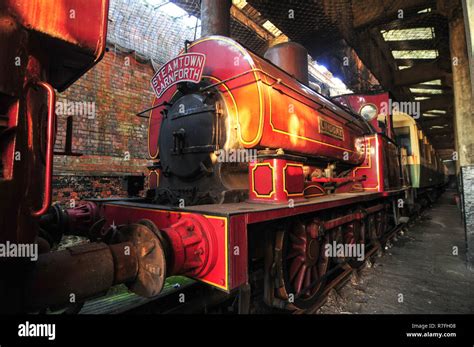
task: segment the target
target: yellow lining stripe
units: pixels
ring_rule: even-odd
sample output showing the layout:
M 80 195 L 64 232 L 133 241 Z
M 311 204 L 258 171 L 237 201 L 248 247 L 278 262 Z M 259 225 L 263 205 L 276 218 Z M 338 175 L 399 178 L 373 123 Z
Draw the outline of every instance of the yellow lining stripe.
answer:
M 252 176 L 251 174 L 252 182 L 252 190 L 257 197 L 262 198 L 268 198 L 272 196 L 275 192 L 275 183 L 273 178 L 274 176 L 274 169 L 270 163 L 256 163 L 253 169 L 252 170 Z M 258 194 L 255 189 L 255 170 L 261 166 L 266 166 L 270 167 L 271 171 L 272 181 L 272 190 L 269 194 L 263 195 Z
M 228 291 L 229 289 L 229 282 L 228 275 L 229 277 L 228 265 L 229 267 L 228 260 L 228 225 L 226 217 L 216 216 L 203 214 L 201 215 L 205 217 L 211 219 L 218 219 L 224 221 L 224 234 L 225 246 L 224 244 L 225 252 L 225 286 L 216 283 L 205 280 L 197 279 L 199 278 L 193 278 L 196 280 L 207 283 L 225 290 Z M 144 208 L 132 206 L 108 204 L 110 206 L 148 211 L 157 212 L 164 212 L 172 214 L 177 214 L 188 215 L 199 214 L 199 213 L 179 211 L 158 210 L 156 209 Z
M 190 48 L 201 42 L 210 41 L 223 41 L 233 46 L 239 50 L 244 57 L 244 59 L 248 62 L 252 69 L 257 86 L 258 93 L 260 102 L 259 105 L 259 125 L 256 137 L 253 140 L 249 141 L 244 140 L 241 135 L 241 133 L 239 130 L 239 136 L 242 143 L 247 146 L 251 147 L 257 145 L 261 138 L 263 131 L 263 101 L 259 79 L 257 75 L 255 63 L 253 59 L 247 50 L 242 46 L 236 42 L 232 40 L 225 37 L 215 36 L 211 36 L 194 42 L 187 47 Z
M 302 171 L 303 169 L 303 165 L 301 164 L 288 163 L 284 166 L 283 171 L 283 188 L 287 196 L 292 196 L 299 197 L 304 196 L 304 190 L 300 193 L 289 193 L 286 188 L 286 173 L 287 167 L 291 166 L 294 167 L 301 167 Z M 304 183 L 304 175 L 303 177 L 303 185 Z
M 378 190 L 379 188 L 380 183 L 378 165 L 378 152 L 377 154 L 378 146 L 378 140 L 377 135 L 375 135 L 370 137 L 366 137 L 367 141 L 368 140 L 366 148 L 366 156 L 368 152 L 368 157 L 369 161 L 368 166 L 362 166 L 358 167 L 353 170 L 353 177 L 356 177 L 356 171 L 360 169 L 371 169 L 372 167 L 371 153 L 370 152 L 371 148 L 370 141 L 375 138 L 376 143 L 375 150 L 375 154 L 377 162 L 377 170 L 376 168 L 377 174 L 377 185 L 374 187 L 365 187 L 362 189 L 367 190 Z
M 271 93 L 273 88 L 267 85 L 271 84 L 268 81 L 266 74 L 263 74 L 263 78 L 268 87 L 267 88 L 267 92 L 269 100 L 269 111 L 270 115 L 269 122 L 273 132 L 279 133 L 298 138 L 330 147 L 338 149 L 341 149 L 353 153 L 354 151 L 348 149 L 343 147 L 341 147 L 324 142 L 296 134 L 294 134 L 287 132 L 283 130 L 277 129 L 274 125 L 272 121 L 272 97 Z M 318 114 L 318 121 L 320 116 Z M 261 65 L 260 68 L 261 70 Z

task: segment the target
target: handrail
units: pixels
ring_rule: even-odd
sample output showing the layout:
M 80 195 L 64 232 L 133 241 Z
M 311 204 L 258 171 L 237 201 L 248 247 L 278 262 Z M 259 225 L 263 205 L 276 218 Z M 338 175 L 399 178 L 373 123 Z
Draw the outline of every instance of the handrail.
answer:
M 53 87 L 48 83 L 41 81 L 35 81 L 31 83 L 45 89 L 48 95 L 48 107 L 47 124 L 46 147 L 45 169 L 44 180 L 44 192 L 41 207 L 39 210 L 31 212 L 32 216 L 38 217 L 46 213 L 51 205 L 52 196 L 51 192 L 52 188 L 52 173 L 53 159 L 55 127 L 55 102 L 56 96 Z

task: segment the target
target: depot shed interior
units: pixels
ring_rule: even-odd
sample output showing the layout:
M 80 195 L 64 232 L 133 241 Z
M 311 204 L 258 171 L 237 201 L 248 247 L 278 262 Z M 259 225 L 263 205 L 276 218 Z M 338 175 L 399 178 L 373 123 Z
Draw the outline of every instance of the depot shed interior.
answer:
M 389 91 L 393 99 L 399 102 L 415 102 L 419 105 L 417 122 L 449 169 L 451 178 L 450 186 L 458 203 L 467 249 L 468 264 L 474 265 L 474 170 L 473 101 L 474 71 L 473 58 L 474 36 L 474 0 L 353 0 L 315 1 L 206 0 L 111 0 L 108 22 L 107 51 L 103 60 L 65 92 L 58 95 L 58 101 L 62 106 L 58 115 L 57 152 L 63 151 L 68 141 L 66 134 L 68 116 L 74 115 L 72 151 L 82 156 L 55 156 L 54 175 L 54 200 L 66 204 L 73 199 L 80 200 L 89 198 L 123 196 L 127 189 L 122 180 L 128 176 L 129 182 L 145 173 L 149 160 L 147 156 L 147 119 L 135 115 L 150 106 L 154 96 L 149 81 L 156 71 L 183 48 L 185 43 L 205 35 L 209 28 L 200 26 L 202 16 L 215 17 L 202 23 L 214 23 L 213 32 L 221 25 L 226 34 L 262 56 L 267 49 L 281 42 L 292 41 L 302 44 L 309 52 L 309 84 L 327 96 L 354 93 Z M 206 6 L 214 11 L 201 13 L 201 1 L 220 3 L 220 6 Z M 77 109 L 77 101 L 90 102 Z

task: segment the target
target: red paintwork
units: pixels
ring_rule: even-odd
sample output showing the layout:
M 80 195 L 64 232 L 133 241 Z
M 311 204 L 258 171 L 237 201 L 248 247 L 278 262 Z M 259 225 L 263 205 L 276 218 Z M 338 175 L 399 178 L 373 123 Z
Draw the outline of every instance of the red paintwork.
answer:
M 55 93 L 53 89 L 63 90 L 99 61 L 104 53 L 108 10 L 108 0 L 92 0 L 87 2 L 80 0 L 31 0 L 27 1 L 5 0 L 0 3 L 0 28 L 2 39 L 0 43 L 0 64 L 5 67 L 0 76 L 0 105 L 7 118 L 0 144 L 0 156 L 3 166 L 3 172 L 0 178 L 0 243 L 8 240 L 12 242 L 33 243 L 38 231 L 37 219 L 49 208 L 51 201 L 51 184 L 53 148 L 55 136 Z M 21 66 L 12 65 L 18 57 L 21 61 Z M 74 10 L 75 19 L 71 18 L 71 10 Z M 47 110 L 49 114 L 45 117 L 43 110 Z
M 84 201 L 77 206 L 73 208 L 67 209 L 68 223 L 69 230 L 74 230 L 82 234 L 87 234 L 88 230 L 96 221 L 100 219 L 99 209 L 95 203 L 88 201 Z
M 326 195 L 326 191 L 322 185 L 318 183 L 310 181 L 305 181 L 304 197 L 309 198 L 317 197 L 321 196 Z
M 202 79 L 209 84 L 226 81 L 217 87 L 224 99 L 227 107 L 227 113 L 237 130 L 228 134 L 237 140 L 238 147 L 253 148 L 281 148 L 290 153 L 308 156 L 323 156 L 335 160 L 342 160 L 346 163 L 357 165 L 363 160 L 364 153 L 355 148 L 356 139 L 362 136 L 364 129 L 358 121 L 352 122 L 352 116 L 264 59 L 248 51 L 238 43 L 226 37 L 212 36 L 197 40 L 189 46 L 188 52 L 202 53 L 206 55 L 206 62 Z M 151 110 L 149 137 L 150 156 L 154 159 L 157 155 L 157 146 L 162 107 Z M 342 139 L 329 135 L 319 128 L 322 122 L 341 131 Z M 160 98 L 154 100 L 153 105 L 159 105 L 171 101 L 176 88 L 171 88 Z M 347 160 L 343 160 L 345 151 L 349 154 Z
M 383 204 L 377 204 L 379 205 L 372 206 L 366 209 L 366 212 L 369 214 L 377 212 L 385 208 L 385 205 Z
M 194 278 L 205 282 L 224 290 L 229 290 L 228 265 L 228 219 L 223 217 L 195 214 L 179 211 L 170 211 L 143 207 L 109 204 L 102 205 L 102 213 L 106 221 L 106 225 L 120 225 L 138 222 L 141 219 L 149 219 L 170 238 L 170 242 L 174 253 L 172 262 L 173 266 L 171 275 L 186 274 Z M 195 230 L 187 230 L 191 225 Z M 211 241 L 207 243 L 206 238 Z
M 108 224 L 120 224 L 133 223 L 144 218 L 152 220 L 169 240 L 173 252 L 170 274 L 184 274 L 228 291 L 248 282 L 248 232 L 250 224 L 258 223 L 351 205 L 363 206 L 364 202 L 400 194 L 396 173 L 399 168 L 397 147 L 381 134 L 367 134 L 368 128 L 364 128 L 358 121 L 347 123 L 354 118 L 345 111 L 334 105 L 268 62 L 248 51 L 231 39 L 213 36 L 201 39 L 189 45 L 188 52 L 205 54 L 206 58 L 203 75 L 203 85 L 216 84 L 215 88 L 219 90 L 226 105 L 226 113 L 232 126 L 227 129 L 231 147 L 260 148 L 282 148 L 286 154 L 298 154 L 306 158 L 314 156 L 326 157 L 327 162 L 343 160 L 345 152 L 350 156 L 344 163 L 354 167 L 348 177 L 318 178 L 305 182 L 305 169 L 302 163 L 277 157 L 260 158 L 249 164 L 249 202 L 283 204 L 281 209 L 263 209 L 256 212 L 244 212 L 228 217 L 217 217 L 212 205 L 205 214 L 149 207 L 137 207 L 137 203 L 105 203 L 104 214 Z M 163 95 L 153 101 L 153 106 L 159 106 L 150 111 L 148 147 L 150 156 L 154 159 L 159 159 L 158 141 L 163 111 L 181 95 L 176 85 L 172 85 Z M 367 214 L 379 211 L 384 205 L 380 204 L 364 211 L 361 207 L 347 215 L 324 222 L 324 228 L 329 229 L 364 218 Z M 360 96 L 348 96 L 345 100 L 354 108 L 359 108 L 363 103 L 370 102 L 379 106 L 388 101 L 388 93 L 364 97 Z M 326 195 L 323 183 L 337 183 L 336 194 L 352 192 L 342 201 L 328 197 L 323 201 L 318 197 Z M 153 171 L 150 177 L 150 187 L 155 188 L 158 180 Z M 294 206 L 286 206 L 290 199 L 308 202 Z M 388 114 L 387 136 L 391 136 L 391 120 Z M 381 131 L 376 119 L 372 124 L 375 129 Z M 308 167 L 310 173 L 324 168 Z
M 351 194 L 354 195 L 343 202 L 339 200 L 329 201 L 323 203 L 319 203 L 317 198 L 314 199 L 314 203 L 300 206 L 296 206 L 292 208 L 287 208 L 276 210 L 268 210 L 257 213 L 248 214 L 247 219 L 247 223 L 250 224 L 273 220 L 281 218 L 290 217 L 301 214 L 311 213 L 328 209 L 336 208 L 340 206 L 359 203 L 366 201 L 371 200 L 375 197 L 391 196 L 399 194 L 399 191 L 390 191 L 385 195 L 381 193 L 375 193 L 375 195 L 365 195 Z
M 205 282 L 218 288 L 227 291 L 237 288 L 248 281 L 248 247 L 247 234 L 249 225 L 277 219 L 332 209 L 345 205 L 357 204 L 383 197 L 382 193 L 376 193 L 363 196 L 356 194 L 343 200 L 329 200 L 323 203 L 317 198 L 313 199 L 314 203 L 302 205 L 296 205 L 292 208 L 286 208 L 267 210 L 256 212 L 244 212 L 228 217 L 223 217 L 215 215 L 211 207 L 206 214 L 187 212 L 180 210 L 166 210 L 158 208 L 150 208 L 150 204 L 141 208 L 138 203 L 103 203 L 101 213 L 106 220 L 106 225 L 120 225 L 138 222 L 141 219 L 148 219 L 154 222 L 160 230 L 164 231 L 169 238 L 173 238 L 173 250 L 177 250 L 181 253 L 173 259 L 180 264 L 174 266 L 170 274 L 186 274 L 191 277 Z M 202 241 L 198 237 L 184 227 L 198 224 L 195 222 L 189 223 L 190 218 L 208 222 L 207 229 L 201 227 L 200 232 L 212 232 L 216 237 L 216 246 L 212 250 L 197 254 L 198 258 L 192 259 L 196 255 L 191 250 Z M 324 227 L 328 229 L 364 217 L 364 213 L 374 213 L 382 209 L 384 205 L 380 204 L 366 209 L 365 212 L 357 211 L 349 215 L 325 222 Z M 208 266 L 204 271 L 202 267 L 194 267 L 194 272 L 187 266 L 195 261 L 199 264 L 203 263 L 203 256 L 214 256 L 210 253 L 216 253 L 215 267 Z M 192 247 L 185 250 L 182 246 L 182 240 L 188 238 Z M 386 196 L 398 195 L 400 191 L 385 192 Z M 180 221 L 188 220 L 181 225 Z M 212 264 L 212 260 L 206 264 Z M 182 229 L 178 230 L 177 226 Z
M 378 192 L 383 191 L 383 181 L 381 181 L 383 173 L 383 166 L 380 165 L 381 161 L 380 135 L 374 134 L 365 138 L 366 157 L 363 163 L 358 167 L 353 170 L 351 175 L 353 178 L 364 176 L 367 178 L 361 183 L 364 191 L 374 191 Z M 347 191 L 347 187 L 342 186 L 337 192 L 343 192 Z
M 229 285 L 230 289 L 238 288 L 240 285 L 245 284 L 248 280 L 248 225 L 247 214 L 242 214 L 230 217 L 229 230 L 229 281 L 230 281 Z
M 234 289 L 248 281 L 248 250 L 247 231 L 250 224 L 315 212 L 344 205 L 359 203 L 386 195 L 396 194 L 396 147 L 380 134 L 366 137 L 366 145 L 376 149 L 371 153 L 356 148 L 356 141 L 363 139 L 365 129 L 357 122 L 347 123 L 354 118 L 268 62 L 248 51 L 231 39 L 220 37 L 203 38 L 190 45 L 189 52 L 207 54 L 203 79 L 209 84 L 228 80 L 217 87 L 222 93 L 230 120 L 238 130 L 229 134 L 241 148 L 282 148 L 287 152 L 310 157 L 326 157 L 328 161 L 343 160 L 346 151 L 350 157 L 343 162 L 354 166 L 362 164 L 360 168 L 353 170 L 353 181 L 359 181 L 361 174 L 367 175 L 362 188 L 368 191 L 375 183 L 373 195 L 354 195 L 342 201 L 329 199 L 321 204 L 317 197 L 308 203 L 289 208 L 265 210 L 253 213 L 245 212 L 229 217 L 216 216 L 212 209 L 206 214 L 156 208 L 149 205 L 141 207 L 134 203 L 102 203 L 101 212 L 108 225 L 120 225 L 137 222 L 141 219 L 150 219 L 167 236 L 172 250 L 168 275 L 181 274 L 195 278 L 227 291 Z M 107 1 L 96 1 L 86 4 L 78 0 L 66 0 L 48 3 L 40 2 L 35 6 L 28 7 L 11 0 L 11 8 L 20 14 L 21 23 L 50 36 L 81 48 L 96 61 L 101 57 L 105 43 L 104 29 L 107 15 L 99 10 L 107 6 Z M 42 106 L 45 93 L 24 92 L 27 96 L 18 95 L 19 102 L 11 107 L 9 125 L 22 121 L 18 138 L 9 144 L 11 157 L 14 149 L 25 149 L 32 165 L 21 170 L 12 167 L 12 180 L 20 184 L 13 187 L 27 203 L 20 204 L 36 210 L 35 216 L 42 215 L 50 201 L 51 150 L 54 137 L 52 130 L 55 118 L 49 117 L 46 152 L 47 164 L 43 169 L 39 160 L 42 148 L 41 135 L 33 127 L 38 123 L 37 114 L 32 111 Z M 301 199 L 324 194 L 324 189 L 316 182 L 305 182 L 302 163 L 276 158 L 268 158 L 250 164 L 250 200 L 271 203 L 287 203 L 289 199 Z M 163 105 L 151 111 L 149 131 L 149 150 L 153 159 L 158 156 L 158 138 L 164 102 L 171 101 L 178 88 L 173 85 L 153 105 Z M 101 25 L 67 24 L 56 20 L 47 25 L 43 15 L 47 9 L 53 11 L 47 14 L 60 18 L 52 4 L 63 10 L 69 6 L 76 6 L 78 18 L 87 13 L 87 8 L 97 10 L 87 18 Z M 23 82 L 43 76 L 50 58 L 47 51 L 39 58 L 31 57 Z M 86 205 L 71 212 L 71 223 L 76 231 L 81 223 L 89 223 L 96 210 Z M 35 224 L 20 210 L 21 225 L 1 223 L 14 232 Z M 337 226 L 361 217 L 361 211 L 325 223 L 326 228 Z M 77 77 L 75 71 L 51 82 L 61 89 Z M 153 171 L 150 177 L 150 188 L 158 186 L 158 172 Z M 32 240 L 36 229 L 31 227 L 27 239 Z M 18 109 L 28 109 L 27 117 L 18 113 Z M 32 182 L 19 178 L 19 174 L 32 178 Z M 364 168 L 363 159 L 374 164 Z M 55 59 L 67 61 L 67 57 L 56 56 Z M 47 88 L 50 104 L 53 93 Z M 90 68 L 90 60 L 81 69 Z M 8 207 L 3 199 L 0 207 Z M 260 168 L 256 164 L 270 164 Z M 30 184 L 44 180 L 44 184 Z M 7 211 L 12 212 L 17 205 Z
M 272 197 L 275 191 L 274 184 L 275 186 L 276 176 L 274 180 L 274 167 L 269 165 L 254 167 L 256 166 L 251 164 L 249 172 L 250 172 L 250 178 L 251 182 L 252 192 L 251 200 L 255 200 L 256 196 L 255 195 Z
M 287 196 L 300 196 L 303 192 L 305 187 L 304 180 L 304 173 L 303 166 L 299 165 L 290 165 L 293 164 L 298 164 L 296 163 L 287 162 L 283 167 L 284 185 L 284 189 Z
M 206 54 L 207 60 L 202 79 L 208 84 L 226 81 L 216 87 L 221 93 L 227 106 L 227 113 L 237 128 L 236 132 L 229 132 L 240 146 L 250 148 L 256 147 L 283 148 L 285 152 L 299 154 L 306 157 L 318 155 L 327 157 L 328 161 L 340 159 L 346 151 L 351 154 L 345 163 L 362 166 L 359 170 L 353 172 L 352 181 L 337 187 L 336 193 L 365 191 L 370 192 L 383 192 L 386 184 L 383 180 L 384 171 L 394 169 L 384 163 L 385 157 L 382 149 L 376 145 L 376 141 L 386 142 L 381 138 L 374 136 L 366 141 L 362 135 L 365 130 L 357 124 L 345 125 L 352 118 L 345 112 L 338 108 L 263 59 L 252 54 L 230 39 L 219 37 L 210 37 L 199 40 L 190 45 L 188 51 Z M 287 204 L 289 199 L 298 199 L 325 196 L 324 188 L 317 182 L 305 182 L 302 168 L 290 175 L 283 176 L 282 160 L 263 160 L 270 165 L 256 168 L 253 162 L 249 167 L 249 200 L 254 202 Z M 153 105 L 162 105 L 151 111 L 148 142 L 151 158 L 158 158 L 158 139 L 162 117 L 161 113 L 177 92 L 176 86 L 172 86 L 161 98 L 155 98 Z M 343 127 L 343 140 L 321 133 L 319 119 L 324 119 L 332 125 Z M 282 210 L 278 213 L 268 212 L 247 217 L 261 221 L 293 215 L 294 210 Z M 388 100 L 388 94 L 358 99 L 362 102 L 372 102 L 379 105 Z M 365 153 L 365 147 L 361 150 L 356 149 L 355 140 L 370 144 L 377 149 L 370 153 Z M 286 180 L 295 196 L 290 196 L 284 189 L 283 178 L 291 178 Z M 370 168 L 361 161 L 365 160 L 372 163 Z M 244 234 L 246 229 L 242 229 L 234 235 Z M 368 177 L 363 182 L 359 182 L 364 174 Z M 320 207 L 338 206 L 338 202 L 333 204 Z M 240 263 L 241 268 L 245 268 L 245 264 Z M 310 207 L 301 208 L 310 211 Z M 240 227 L 245 227 L 240 220 Z
M 160 230 L 168 237 L 172 251 L 172 258 L 170 259 L 172 266 L 168 275 L 184 275 L 197 278 L 204 278 L 209 272 L 213 270 L 216 264 L 218 256 L 218 249 L 216 233 L 212 225 L 205 216 L 193 215 L 183 216 L 180 220 L 169 227 Z
M 82 0 L 50 0 L 46 1 L 42 0 L 37 1 L 33 0 L 26 1 L 10 0 L 4 0 L 10 13 L 14 13 L 18 23 L 23 26 L 42 33 L 55 39 L 60 39 L 87 50 L 91 53 L 98 55 L 102 49 L 105 42 L 104 27 L 107 17 L 108 1 L 100 0 L 89 0 L 85 2 Z
M 353 169 L 351 174 L 353 178 L 364 176 L 367 178 L 360 183 L 364 191 L 373 191 L 382 192 L 402 188 L 402 183 L 401 178 L 399 150 L 397 146 L 384 136 L 380 134 L 374 134 L 365 138 L 365 145 L 367 150 L 367 154 L 363 163 L 358 167 Z M 342 186 L 335 192 L 340 193 L 351 191 L 351 186 Z
M 278 203 L 286 203 L 291 199 L 303 199 L 305 186 L 303 168 L 303 164 L 283 159 L 275 158 L 261 159 L 257 162 L 251 162 L 249 168 L 249 200 L 255 202 Z
M 26 1 L 10 0 L 3 0 L 7 3 L 3 5 L 14 18 L 18 24 L 32 32 L 38 32 L 42 34 L 39 40 L 39 46 L 48 47 L 42 50 L 42 64 L 48 65 L 51 58 L 55 58 L 53 68 L 62 67 L 59 74 L 47 81 L 60 91 L 65 89 L 80 77 L 101 59 L 105 51 L 109 0 L 30 0 Z M 71 53 L 72 50 L 78 50 L 83 54 Z M 70 44 L 68 48 L 64 47 L 64 43 Z
M 369 122 L 378 133 L 382 133 L 392 139 L 394 139 L 392 115 L 392 110 L 390 109 L 390 97 L 389 93 L 385 92 L 384 93 L 363 95 L 361 94 L 356 94 L 346 95 L 334 98 L 334 100 L 352 109 L 354 113 L 360 114 L 360 111 L 363 106 L 367 104 L 372 104 L 376 106 L 378 111 L 378 117 Z M 385 120 L 386 124 L 386 130 L 384 131 L 380 125 L 380 121 Z

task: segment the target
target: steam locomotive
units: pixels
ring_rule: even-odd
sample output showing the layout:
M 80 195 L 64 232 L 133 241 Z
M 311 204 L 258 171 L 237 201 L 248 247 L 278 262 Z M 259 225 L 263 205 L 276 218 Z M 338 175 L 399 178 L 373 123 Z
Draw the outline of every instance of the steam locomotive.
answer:
M 160 293 L 167 277 L 177 275 L 188 276 L 231 295 L 244 288 L 263 289 L 264 302 L 269 306 L 291 310 L 312 307 L 335 271 L 342 266 L 358 266 L 363 259 L 353 254 L 343 254 L 334 258 L 327 250 L 334 244 L 359 246 L 367 255 L 384 241 L 384 234 L 398 224 L 417 202 L 414 190 L 423 188 L 418 198 L 428 194 L 433 199 L 444 183 L 444 167 L 424 138 L 420 138 L 430 156 L 430 170 L 419 170 L 429 162 L 416 160 L 420 134 L 411 116 L 380 112 L 389 101 L 389 94 L 347 95 L 330 100 L 308 86 L 304 63 L 308 56 L 302 46 L 289 42 L 272 47 L 264 59 L 228 37 L 207 36 L 188 44 L 178 56 L 162 66 L 151 80 L 151 86 L 156 94 L 149 116 L 148 147 L 153 164 L 149 168 L 149 188 L 143 198 L 93 199 L 66 210 L 53 205 L 33 217 L 40 224 L 36 232 L 49 236 L 35 241 L 55 243 L 65 234 L 79 234 L 88 237 L 92 242 L 62 251 L 44 251 L 21 284 L 25 306 L 30 309 L 67 305 L 73 291 L 78 301 L 103 293 L 113 285 L 125 283 L 131 291 L 150 298 Z M 8 230 L 2 233 L 2 239 L 9 239 Z M 408 137 L 405 123 L 409 123 Z M 428 172 L 431 179 L 423 179 Z

